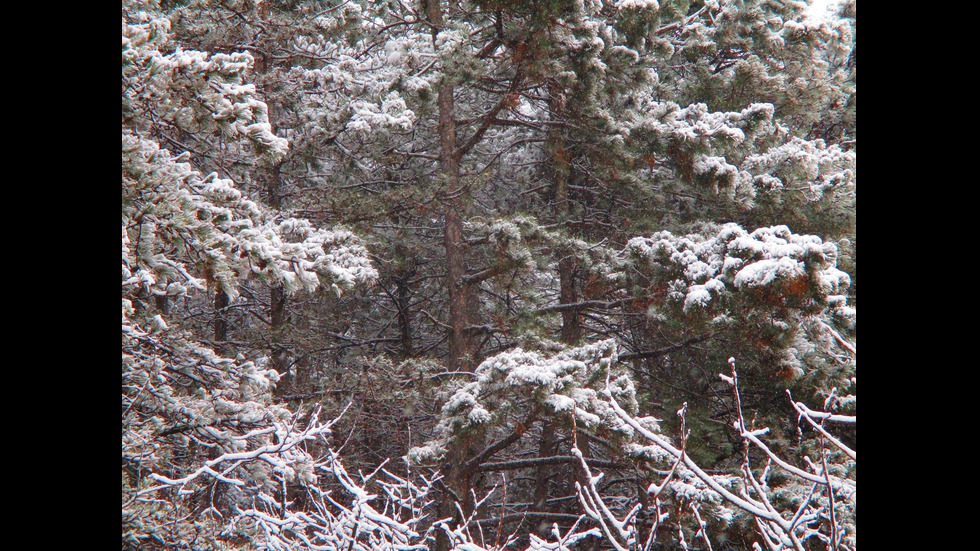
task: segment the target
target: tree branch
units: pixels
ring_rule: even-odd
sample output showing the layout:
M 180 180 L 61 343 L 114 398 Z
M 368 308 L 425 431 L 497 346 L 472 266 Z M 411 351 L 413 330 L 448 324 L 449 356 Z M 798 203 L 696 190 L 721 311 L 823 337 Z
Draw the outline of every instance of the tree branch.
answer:
M 622 305 L 628 301 L 625 299 L 613 301 L 599 301 L 591 300 L 565 304 L 561 304 L 540 308 L 533 311 L 534 314 L 540 314 L 552 312 L 560 312 L 570 310 L 577 310 L 587 308 L 601 308 L 610 309 Z
M 523 68 L 519 67 L 516 72 L 507 91 L 494 107 L 484 116 L 484 120 L 482 124 L 464 144 L 457 148 L 453 155 L 458 160 L 462 158 L 471 148 L 477 144 L 484 134 L 494 122 L 498 113 L 510 102 L 512 97 L 517 91 L 524 78 Z
M 577 463 L 578 459 L 574 456 L 559 456 L 543 457 L 521 460 L 508 461 L 482 464 L 477 467 L 479 471 L 497 471 L 512 470 L 547 465 L 552 465 L 570 463 Z M 616 469 L 626 469 L 631 467 L 629 465 L 610 461 L 588 458 L 587 463 L 591 466 Z
M 526 430 L 526 427 L 532 424 L 538 412 L 532 411 L 525 421 L 517 426 L 511 434 L 484 449 L 480 454 L 465 463 L 464 470 L 472 470 L 478 468 L 482 462 L 519 440 Z
M 512 522 L 521 520 L 525 518 L 534 518 L 565 522 L 573 522 L 579 520 L 580 515 L 564 513 L 542 512 L 527 511 L 527 512 L 507 514 L 500 517 L 481 519 L 475 521 L 478 525 L 491 524 L 503 522 Z
M 628 361 L 636 359 L 641 359 L 660 356 L 665 354 L 706 340 L 713 335 L 709 333 L 688 339 L 680 343 L 659 349 L 643 351 L 635 353 L 620 355 L 619 358 L 620 361 Z

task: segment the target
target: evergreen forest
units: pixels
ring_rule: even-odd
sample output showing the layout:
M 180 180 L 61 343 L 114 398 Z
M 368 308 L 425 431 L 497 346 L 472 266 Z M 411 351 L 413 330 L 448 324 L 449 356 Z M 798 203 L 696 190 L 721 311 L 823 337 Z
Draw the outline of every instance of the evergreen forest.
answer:
M 856 550 L 856 0 L 479 0 L 122 0 L 122 549 L 126 550 L 515 551 Z

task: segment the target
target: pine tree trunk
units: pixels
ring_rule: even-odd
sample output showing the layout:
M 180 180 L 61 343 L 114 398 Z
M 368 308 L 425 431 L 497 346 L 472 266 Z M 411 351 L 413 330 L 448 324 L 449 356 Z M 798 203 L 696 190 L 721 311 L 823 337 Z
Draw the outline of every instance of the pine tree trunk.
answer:
M 567 227 L 569 215 L 569 195 L 570 153 L 567 146 L 563 127 L 554 124 L 547 135 L 546 150 L 550 155 L 549 161 L 554 195 L 553 212 L 555 219 L 565 226 L 566 232 L 571 233 L 571 228 Z M 574 304 L 577 300 L 575 281 L 576 260 L 572 250 L 560 246 L 556 251 L 558 259 L 560 289 L 559 304 Z M 581 337 L 580 313 L 574 309 L 560 311 L 562 320 L 560 341 L 573 346 Z M 565 102 L 565 91 L 556 84 L 551 84 L 549 88 L 550 95 L 549 108 L 551 121 L 558 122 L 564 121 L 566 115 Z M 537 469 L 534 501 L 537 510 L 546 511 L 548 479 L 552 472 L 550 466 L 542 466 Z M 554 436 L 555 428 L 553 422 L 545 421 L 539 453 L 540 458 L 554 455 Z M 547 530 L 538 536 L 548 537 Z
M 448 357 L 446 363 L 450 371 L 472 370 L 472 341 L 466 330 L 470 323 L 472 287 L 465 282 L 467 245 L 463 235 L 463 219 L 466 203 L 460 184 L 459 163 L 457 152 L 454 100 L 454 85 L 448 77 L 439 86 L 437 99 L 439 120 L 438 127 L 440 150 L 440 177 L 445 190 L 441 193 L 444 212 L 444 245 L 446 257 L 446 283 L 449 301 L 449 324 L 450 328 Z M 460 498 L 463 515 L 469 515 L 472 505 L 468 498 L 471 475 L 464 466 L 472 451 L 472 447 L 461 441 L 454 444 L 447 455 L 448 460 L 443 469 L 444 479 L 448 489 Z M 432 30 L 433 42 L 443 24 L 442 8 L 438 0 L 423 0 Z M 454 497 L 450 492 L 444 492 L 439 503 L 439 518 L 451 517 L 461 522 Z M 437 535 L 435 546 L 436 551 L 445 551 L 453 547 L 447 536 L 440 531 Z
M 405 269 L 395 279 L 395 303 L 397 310 L 397 319 L 399 328 L 402 359 L 408 359 L 414 356 L 414 348 L 412 331 L 410 306 L 411 298 L 411 290 L 409 286 L 409 280 L 415 273 L 414 269 Z
M 226 293 L 219 287 L 216 291 L 214 303 L 215 316 L 214 327 L 214 339 L 218 349 L 221 353 L 225 350 L 226 346 L 228 327 L 227 321 L 225 317 L 226 313 L 225 309 L 229 306 L 229 299 Z
M 272 366 L 278 373 L 283 374 L 289 370 L 287 350 L 281 341 L 284 335 L 287 316 L 287 296 L 284 289 L 281 285 L 273 285 L 270 289 L 270 311 L 271 333 L 276 337 L 270 350 L 272 362 Z M 270 205 L 277 210 L 281 208 L 281 186 L 280 163 L 267 170 L 266 179 L 266 186 Z M 277 392 L 281 394 L 287 390 L 287 385 L 280 384 L 277 388 Z
M 271 334 L 277 337 L 270 350 L 272 366 L 278 373 L 283 374 L 289 371 L 288 358 L 288 351 L 281 341 L 284 333 L 287 316 L 287 295 L 281 285 L 273 285 L 270 290 L 270 312 Z M 282 209 L 282 185 L 281 168 L 282 160 L 274 165 L 263 169 L 268 205 L 277 211 Z M 274 132 L 276 127 L 275 115 L 276 111 L 273 99 L 271 83 L 267 79 L 265 89 L 269 120 Z M 270 69 L 268 60 L 264 54 L 257 57 L 255 68 L 258 75 L 267 76 Z M 277 394 L 282 395 L 290 390 L 288 384 L 281 384 L 276 387 Z
M 546 149 L 550 154 L 550 161 L 554 194 L 554 214 L 556 219 L 565 225 L 566 232 L 572 232 L 567 225 L 569 214 L 569 181 L 571 153 L 568 149 L 563 128 L 556 125 L 551 127 L 547 140 Z M 573 252 L 566 248 L 560 248 L 556 251 L 559 256 L 560 304 L 574 304 L 578 299 L 575 284 L 576 261 Z M 567 344 L 574 344 L 581 339 L 581 318 L 577 309 L 570 309 L 561 311 L 562 323 L 560 340 Z M 557 122 L 565 121 L 566 113 L 566 104 L 565 91 L 555 83 L 549 87 L 550 95 L 549 107 L 550 111 L 550 120 Z
M 534 502 L 534 509 L 538 512 L 546 512 L 552 510 L 547 504 L 549 480 L 554 467 L 543 465 L 537 469 L 533 500 Z M 555 429 L 554 422 L 546 419 L 543 423 L 541 440 L 539 445 L 538 456 L 543 458 L 555 455 Z M 537 533 L 543 538 L 549 538 L 548 530 L 542 530 Z
M 473 340 L 467 329 L 471 321 L 473 287 L 465 282 L 467 245 L 463 235 L 463 218 L 466 211 L 467 202 L 460 184 L 459 161 L 457 150 L 453 83 L 447 78 L 438 88 L 439 139 L 440 145 L 440 175 L 443 181 L 444 235 L 444 246 L 446 254 L 446 279 L 449 301 L 449 321 L 450 331 L 447 367 L 452 371 L 472 369 Z M 433 41 L 443 22 L 441 6 L 437 0 L 427 0 L 428 16 L 433 29 Z
M 164 315 L 170 315 L 170 304 L 169 297 L 165 295 L 155 295 L 155 302 L 156 306 L 160 312 Z

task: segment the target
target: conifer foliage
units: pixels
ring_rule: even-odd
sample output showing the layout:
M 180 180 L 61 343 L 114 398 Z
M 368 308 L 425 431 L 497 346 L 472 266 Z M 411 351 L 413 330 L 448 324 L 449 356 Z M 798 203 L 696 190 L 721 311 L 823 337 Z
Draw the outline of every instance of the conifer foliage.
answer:
M 122 13 L 122 543 L 124 549 L 455 550 L 856 549 L 856 120 L 855 3 L 760 0 L 190 0 L 125 0 Z

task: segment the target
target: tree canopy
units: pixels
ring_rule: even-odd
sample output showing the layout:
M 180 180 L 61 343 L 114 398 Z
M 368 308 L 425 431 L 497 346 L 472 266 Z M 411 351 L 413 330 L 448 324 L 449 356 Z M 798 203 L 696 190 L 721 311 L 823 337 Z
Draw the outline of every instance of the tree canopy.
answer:
M 424 549 L 451 550 L 856 549 L 856 9 L 854 0 L 821 3 L 775 0 L 124 0 L 122 21 L 122 549 Z

